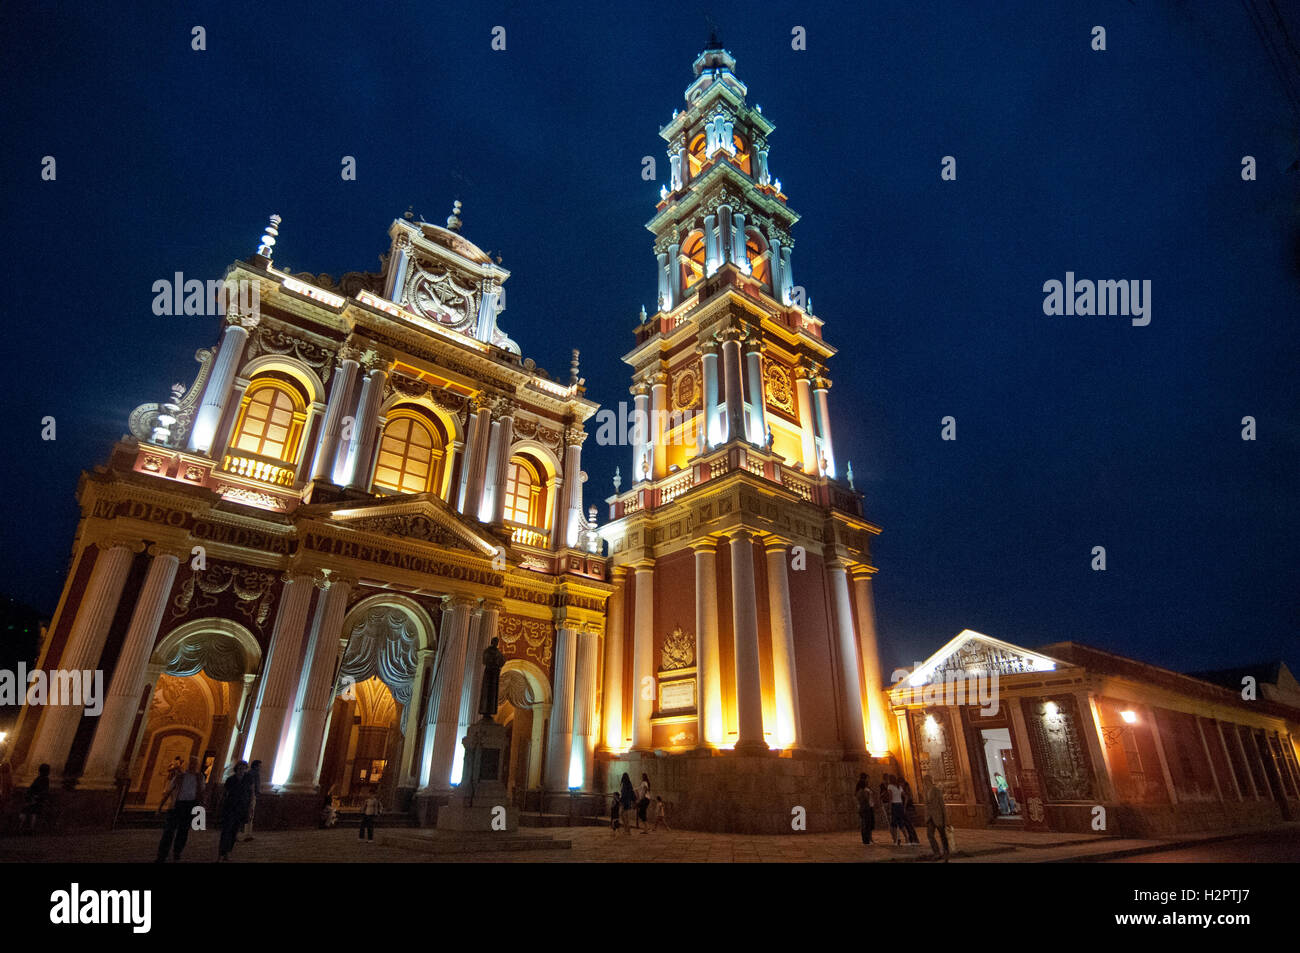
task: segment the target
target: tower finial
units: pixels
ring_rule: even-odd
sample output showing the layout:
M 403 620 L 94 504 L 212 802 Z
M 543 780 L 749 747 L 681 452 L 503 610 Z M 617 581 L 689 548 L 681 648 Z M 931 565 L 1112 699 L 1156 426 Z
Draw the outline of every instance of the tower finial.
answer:
M 462 222 L 460 215 L 462 204 L 458 199 L 453 201 L 453 209 L 451 214 L 446 221 L 446 227 L 450 230 L 459 232 Z
M 570 379 L 570 384 L 573 385 L 579 383 L 579 359 L 580 353 L 578 349 L 573 349 L 570 370 L 571 370 Z
M 282 220 L 281 216 L 277 214 L 270 215 L 269 223 L 261 239 L 256 254 L 269 260 L 273 255 L 273 247 L 278 236 L 278 226 Z

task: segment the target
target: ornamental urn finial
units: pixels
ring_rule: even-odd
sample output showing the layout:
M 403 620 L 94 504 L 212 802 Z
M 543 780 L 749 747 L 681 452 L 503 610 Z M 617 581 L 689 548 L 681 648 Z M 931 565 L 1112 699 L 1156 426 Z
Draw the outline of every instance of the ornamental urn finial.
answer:
M 281 216 L 277 214 L 270 215 L 268 226 L 260 240 L 260 244 L 257 250 L 258 255 L 268 259 L 272 258 L 274 245 L 278 236 L 278 226 L 282 220 Z
M 462 222 L 460 215 L 462 204 L 459 200 L 454 200 L 452 214 L 446 219 L 446 227 L 450 230 L 459 232 Z

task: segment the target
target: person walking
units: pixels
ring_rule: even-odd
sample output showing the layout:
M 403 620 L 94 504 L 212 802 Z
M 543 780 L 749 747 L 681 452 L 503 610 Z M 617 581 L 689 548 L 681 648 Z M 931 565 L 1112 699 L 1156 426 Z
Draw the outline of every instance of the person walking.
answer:
M 947 822 L 946 807 L 941 789 L 927 776 L 925 780 L 925 796 L 927 836 L 933 853 L 936 858 L 941 856 L 946 863 L 949 857 L 949 845 L 947 835 Z M 942 856 L 935 836 L 936 827 L 942 842 Z
M 621 809 L 621 822 L 624 833 L 630 835 L 632 822 L 637 800 L 635 791 L 629 776 L 625 771 L 621 779 L 619 796 Z
M 641 781 L 638 787 L 637 816 L 637 827 L 644 833 L 648 833 L 648 810 L 650 803 L 650 784 L 647 773 L 643 773 Z M 647 826 L 642 828 L 643 821 Z
M 194 810 L 203 799 L 206 785 L 196 757 L 191 757 L 185 770 L 175 775 L 166 790 L 157 811 L 162 814 L 169 800 L 173 802 L 173 807 L 164 820 L 163 833 L 159 843 L 155 863 L 164 863 L 170 850 L 174 862 L 179 862 L 187 842 L 192 825 Z
M 661 796 L 656 796 L 655 801 L 652 806 L 654 814 L 654 821 L 653 830 L 658 830 L 661 824 L 665 830 L 672 832 L 666 821 L 666 806 Z
M 38 775 L 28 787 L 19 817 L 19 828 L 20 834 L 30 827 L 30 833 L 35 834 L 38 820 L 48 804 L 50 797 L 50 765 L 44 763 L 39 766 Z
M 874 828 L 875 806 L 867 776 L 865 772 L 860 774 L 855 790 L 861 824 L 861 838 L 864 845 L 872 845 L 872 833 Z
M 919 816 L 911 787 L 906 779 L 898 778 L 903 790 L 903 812 L 909 829 L 908 838 L 909 844 L 919 845 L 919 837 L 916 831 L 916 825 L 919 821 Z
M 236 764 L 232 775 L 225 780 L 221 819 L 221 832 L 219 844 L 219 861 L 227 861 L 237 839 L 238 832 L 246 821 L 251 788 L 246 780 L 249 764 L 243 760 Z
M 885 774 L 879 789 L 879 795 L 882 811 L 888 824 L 893 845 L 898 846 L 900 842 L 899 829 L 892 808 L 892 793 L 889 789 L 893 782 L 893 775 Z
M 905 795 L 904 782 L 901 778 L 893 777 L 888 787 L 892 816 L 891 824 L 902 834 L 906 834 L 906 843 L 909 847 L 914 844 L 920 846 L 915 829 L 905 813 Z
M 246 842 L 254 840 L 253 831 L 254 819 L 257 800 L 260 793 L 260 773 L 262 761 L 254 760 L 249 766 L 248 782 L 250 789 L 250 796 L 247 820 L 242 830 L 242 840 Z
M 616 837 L 620 824 L 619 818 L 621 807 L 621 800 L 618 792 L 612 792 L 611 797 L 612 802 L 610 816 L 611 835 Z
M 372 788 L 369 796 L 364 803 L 362 810 L 361 821 L 359 832 L 359 840 L 364 839 L 370 842 L 374 841 L 375 824 L 378 817 L 382 812 L 382 806 L 375 790 Z

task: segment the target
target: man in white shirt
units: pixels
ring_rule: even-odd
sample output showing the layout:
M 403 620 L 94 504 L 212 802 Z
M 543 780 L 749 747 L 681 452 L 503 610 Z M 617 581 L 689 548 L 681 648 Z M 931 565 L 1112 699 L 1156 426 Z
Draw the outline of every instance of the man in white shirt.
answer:
M 163 834 L 159 844 L 156 862 L 164 863 L 170 850 L 174 861 L 179 861 L 187 843 L 195 808 L 203 801 L 206 785 L 196 757 L 190 757 L 186 771 L 175 773 L 158 808 L 161 814 L 169 800 L 174 800 L 174 806 L 165 821 Z

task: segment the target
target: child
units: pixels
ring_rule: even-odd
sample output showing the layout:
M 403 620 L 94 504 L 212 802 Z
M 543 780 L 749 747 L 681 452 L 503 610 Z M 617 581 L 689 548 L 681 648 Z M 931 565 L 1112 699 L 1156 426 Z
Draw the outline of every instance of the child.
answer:
M 618 792 L 615 792 L 611 795 L 612 799 L 612 804 L 610 814 L 611 834 L 616 835 L 621 822 L 619 820 L 621 804 Z
M 655 802 L 652 808 L 654 813 L 654 821 L 653 830 L 658 830 L 661 824 L 665 830 L 671 831 L 666 820 L 666 807 L 661 796 L 656 796 Z

